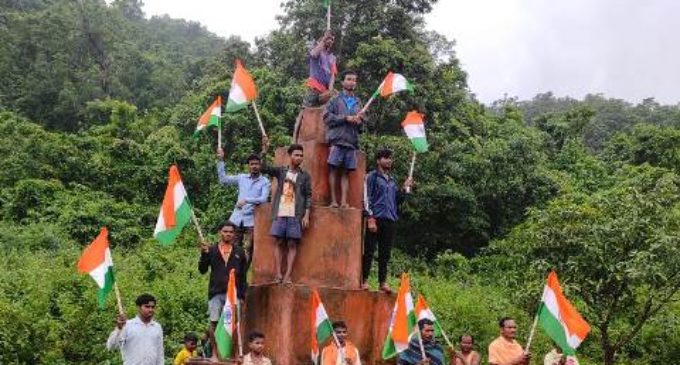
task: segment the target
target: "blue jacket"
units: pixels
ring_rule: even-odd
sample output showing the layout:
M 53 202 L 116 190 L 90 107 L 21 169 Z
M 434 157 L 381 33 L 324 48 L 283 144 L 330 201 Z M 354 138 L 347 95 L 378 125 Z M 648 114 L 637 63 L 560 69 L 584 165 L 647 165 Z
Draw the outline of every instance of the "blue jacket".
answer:
M 325 108 L 323 117 L 326 127 L 326 139 L 328 144 L 358 149 L 358 138 L 361 131 L 361 126 L 367 121 L 365 120 L 360 124 L 351 123 L 346 121 L 346 117 L 358 114 L 362 107 L 361 101 L 355 96 L 351 96 L 354 102 L 350 109 L 344 99 L 344 90 L 328 102 Z
M 365 209 L 368 216 L 380 219 L 390 220 L 394 222 L 398 220 L 398 204 L 404 200 L 407 194 L 401 191 L 395 179 L 388 175 L 382 175 L 378 170 L 374 170 L 366 174 L 364 191 L 365 195 Z

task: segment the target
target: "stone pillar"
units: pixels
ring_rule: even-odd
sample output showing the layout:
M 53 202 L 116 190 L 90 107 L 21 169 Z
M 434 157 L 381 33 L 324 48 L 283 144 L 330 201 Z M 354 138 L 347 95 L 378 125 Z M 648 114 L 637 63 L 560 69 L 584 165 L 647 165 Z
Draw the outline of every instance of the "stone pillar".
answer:
M 266 353 L 278 365 L 310 364 L 310 288 L 317 288 L 331 320 L 343 320 L 349 325 L 349 339 L 359 348 L 363 364 L 377 364 L 382 362 L 380 355 L 385 337 L 395 295 L 359 290 L 361 281 L 363 184 L 366 168 L 366 160 L 363 152 L 358 152 L 358 169 L 350 175 L 349 208 L 329 208 L 330 199 L 327 158 L 329 149 L 325 141 L 325 132 L 321 108 L 307 108 L 303 112 L 298 141 L 304 148 L 303 168 L 312 176 L 312 205 L 309 227 L 304 231 L 298 250 L 292 276 L 293 285 L 272 284 L 276 276 L 273 253 L 275 241 L 269 234 L 272 220 L 270 204 L 262 204 L 256 209 L 254 257 L 252 267 L 251 286 L 247 294 L 243 331 L 244 338 L 250 330 L 258 330 L 266 334 Z M 276 149 L 274 164 L 280 166 L 288 163 L 287 146 Z M 272 181 L 272 193 L 276 190 L 277 181 Z

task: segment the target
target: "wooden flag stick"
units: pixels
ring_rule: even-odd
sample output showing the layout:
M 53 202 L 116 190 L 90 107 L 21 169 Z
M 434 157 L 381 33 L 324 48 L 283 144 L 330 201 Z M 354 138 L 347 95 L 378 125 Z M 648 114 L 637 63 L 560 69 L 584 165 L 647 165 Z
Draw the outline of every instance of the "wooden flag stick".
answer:
M 416 158 L 416 151 L 414 151 L 412 157 L 409 170 L 408 178 L 411 179 L 412 179 L 414 171 L 415 164 Z M 409 186 L 407 187 L 406 188 L 406 192 L 409 193 L 410 193 L 411 187 Z
M 375 99 L 375 95 L 376 94 L 372 95 L 364 106 L 361 110 L 360 112 L 363 113 L 365 113 L 368 108 L 374 100 Z
M 259 126 L 260 129 L 263 136 L 267 136 L 261 119 L 259 113 L 255 100 L 253 100 L 252 103 L 253 109 L 255 113 Z
M 197 218 L 193 210 L 193 208 L 191 208 L 191 218 L 197 230 L 201 242 L 202 244 L 205 240 L 203 233 Z
M 526 353 L 530 352 L 529 351 L 530 346 L 534 336 L 535 330 L 537 326 L 538 320 L 538 314 L 537 314 L 534 319 L 533 323 L 524 351 Z
M 218 123 L 218 129 L 217 127 L 218 137 L 218 148 L 222 148 L 222 130 L 221 123 L 222 122 Z
M 421 334 L 420 328 L 416 323 L 415 330 L 416 332 L 417 330 L 417 334 L 422 357 L 423 360 L 427 359 Z
M 331 29 L 331 0 L 328 0 L 327 12 L 326 17 L 326 29 L 329 30 Z
M 336 347 L 337 347 L 341 354 L 343 365 L 346 361 L 346 356 L 345 349 L 341 347 L 341 345 L 333 328 L 332 333 Z
M 121 296 L 117 282 L 114 281 L 114 290 L 117 303 L 118 310 L 120 315 L 125 315 L 125 312 L 123 308 Z
M 450 348 L 454 350 L 456 349 L 449 339 L 441 326 L 440 327 L 441 333 L 445 340 L 445 341 Z
M 239 303 L 238 305 L 238 297 L 237 299 L 237 339 L 239 346 L 238 350 L 239 352 L 239 356 L 242 360 L 243 356 L 243 348 L 241 330 L 240 324 L 241 314 L 241 307 Z

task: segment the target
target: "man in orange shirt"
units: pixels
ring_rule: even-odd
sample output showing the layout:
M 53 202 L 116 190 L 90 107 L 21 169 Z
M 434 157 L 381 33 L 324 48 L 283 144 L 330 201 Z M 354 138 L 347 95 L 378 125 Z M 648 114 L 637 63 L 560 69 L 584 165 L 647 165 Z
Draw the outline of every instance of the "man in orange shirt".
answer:
M 339 349 L 334 339 L 333 341 L 322 350 L 321 357 L 321 365 L 361 365 L 361 362 L 358 350 L 351 342 L 346 340 L 347 336 L 347 325 L 342 321 L 337 321 L 332 324 L 335 335 L 340 346 Z
M 488 350 L 489 356 L 489 363 L 492 365 L 528 365 L 532 355 L 528 352 L 525 352 L 521 345 L 515 340 L 517 330 L 517 326 L 514 320 L 508 317 L 504 317 L 499 321 L 500 333 L 499 337 L 489 344 Z

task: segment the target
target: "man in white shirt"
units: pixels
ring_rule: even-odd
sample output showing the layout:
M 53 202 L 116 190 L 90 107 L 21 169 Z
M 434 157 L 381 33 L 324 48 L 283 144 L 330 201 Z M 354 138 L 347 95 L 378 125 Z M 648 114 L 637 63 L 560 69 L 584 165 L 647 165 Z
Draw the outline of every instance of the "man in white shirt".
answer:
M 156 301 L 152 295 L 146 294 L 142 294 L 136 300 L 136 304 L 138 308 L 138 313 L 136 317 L 128 321 L 124 314 L 119 315 L 116 321 L 116 326 L 110 335 L 107 341 L 106 346 L 108 350 L 112 351 L 116 349 L 120 350 L 124 365 L 164 365 L 163 333 L 161 325 L 152 319 L 155 311 Z

